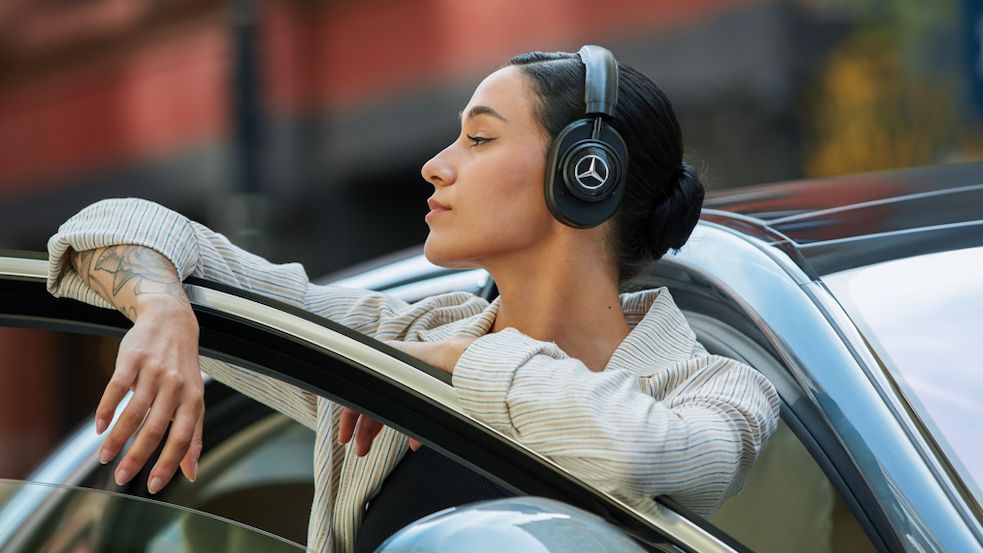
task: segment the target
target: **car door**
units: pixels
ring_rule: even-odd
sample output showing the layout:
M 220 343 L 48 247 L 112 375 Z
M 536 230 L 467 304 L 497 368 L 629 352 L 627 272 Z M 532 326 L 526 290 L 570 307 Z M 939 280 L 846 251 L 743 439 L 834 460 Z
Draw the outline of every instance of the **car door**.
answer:
M 445 373 L 380 342 L 325 319 L 259 295 L 192 278 L 185 285 L 200 323 L 200 354 L 293 384 L 320 396 L 366 413 L 478 472 L 519 495 L 542 496 L 576 506 L 602 517 L 652 551 L 731 551 L 744 549 L 707 525 L 701 526 L 665 505 L 656 515 L 641 513 L 613 497 L 596 490 L 553 463 L 465 414 Z M 0 255 L 0 321 L 1 325 L 120 336 L 130 325 L 119 313 L 68 300 L 52 298 L 44 288 L 47 263 L 37 255 Z

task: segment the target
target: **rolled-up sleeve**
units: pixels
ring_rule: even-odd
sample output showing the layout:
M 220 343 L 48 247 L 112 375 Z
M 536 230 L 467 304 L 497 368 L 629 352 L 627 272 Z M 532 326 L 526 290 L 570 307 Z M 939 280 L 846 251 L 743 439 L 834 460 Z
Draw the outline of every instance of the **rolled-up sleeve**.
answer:
M 102 307 L 113 308 L 85 283 L 74 270 L 69 256 L 72 251 L 82 251 L 125 244 L 143 246 L 155 250 L 174 265 L 181 280 L 194 276 L 255 292 L 307 310 L 368 334 L 373 334 L 384 324 L 404 327 L 428 310 L 428 305 L 412 308 L 405 302 L 379 292 L 333 286 L 312 285 L 302 265 L 298 263 L 276 264 L 234 245 L 223 235 L 157 203 L 135 198 L 104 200 L 88 206 L 65 222 L 48 242 L 49 259 L 48 288 L 54 296 L 71 298 Z
M 463 354 L 453 372 L 453 383 L 466 412 L 546 456 L 598 488 L 630 500 L 667 494 L 698 513 L 710 513 L 728 496 L 740 490 L 745 474 L 776 428 L 778 416 L 778 398 L 772 385 L 761 375 L 744 364 L 722 357 L 702 354 L 643 375 L 619 368 L 594 373 L 578 360 L 566 356 L 555 344 L 535 340 L 511 329 L 477 339 Z
M 82 281 L 73 268 L 68 255 L 73 251 L 81 251 L 124 244 L 144 246 L 157 251 L 174 265 L 181 280 L 193 275 L 265 294 L 293 305 L 302 307 L 309 282 L 303 267 L 298 263 L 274 264 L 233 245 L 222 235 L 159 204 L 141 199 L 129 198 L 104 200 L 87 207 L 65 222 L 48 242 L 49 260 L 48 289 L 54 296 L 72 298 L 103 307 L 111 307 Z

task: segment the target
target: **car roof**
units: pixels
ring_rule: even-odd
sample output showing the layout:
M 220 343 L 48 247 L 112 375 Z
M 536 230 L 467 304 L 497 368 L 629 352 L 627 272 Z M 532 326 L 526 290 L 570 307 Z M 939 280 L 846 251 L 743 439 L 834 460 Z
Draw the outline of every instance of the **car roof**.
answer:
M 710 197 L 705 203 L 704 219 L 757 235 L 794 252 L 793 257 L 811 273 L 821 275 L 878 262 L 983 245 L 983 163 L 962 163 L 896 171 L 785 182 L 730 190 Z

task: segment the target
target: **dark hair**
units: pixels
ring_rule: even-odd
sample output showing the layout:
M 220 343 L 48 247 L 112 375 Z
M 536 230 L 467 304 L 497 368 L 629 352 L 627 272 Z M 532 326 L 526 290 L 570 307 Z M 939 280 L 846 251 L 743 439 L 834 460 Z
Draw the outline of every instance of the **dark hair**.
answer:
M 698 221 L 704 197 L 704 189 L 693 168 L 684 162 L 681 131 L 670 102 L 664 94 L 649 78 L 627 65 L 619 63 L 619 94 L 612 125 L 626 141 L 629 158 L 624 197 L 612 221 L 612 246 L 619 263 L 619 281 L 624 282 L 632 278 L 648 263 L 659 259 L 671 249 L 678 250 L 685 244 Z M 514 56 L 505 65 L 516 65 L 531 81 L 538 96 L 536 116 L 552 141 L 570 122 L 584 117 L 585 106 L 584 93 L 585 69 L 577 54 L 562 52 L 545 53 L 536 51 Z

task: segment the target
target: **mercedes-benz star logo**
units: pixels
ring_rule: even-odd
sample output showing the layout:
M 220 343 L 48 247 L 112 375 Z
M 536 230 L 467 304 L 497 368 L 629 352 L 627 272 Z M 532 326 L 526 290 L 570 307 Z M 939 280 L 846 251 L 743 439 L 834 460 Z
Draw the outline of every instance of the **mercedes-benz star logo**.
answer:
M 575 166 L 575 177 L 579 184 L 590 190 L 599 188 L 605 184 L 609 176 L 609 169 L 607 164 L 604 159 L 594 154 L 588 154 L 580 159 Z

